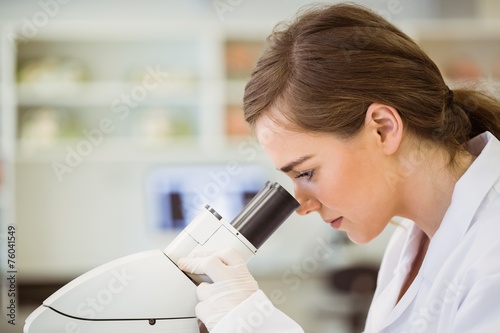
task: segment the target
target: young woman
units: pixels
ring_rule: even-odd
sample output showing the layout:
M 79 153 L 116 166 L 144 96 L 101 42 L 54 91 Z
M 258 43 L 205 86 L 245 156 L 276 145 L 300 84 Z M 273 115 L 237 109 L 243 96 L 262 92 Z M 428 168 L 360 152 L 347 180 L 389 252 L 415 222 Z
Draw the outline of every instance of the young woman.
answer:
M 500 104 L 494 99 L 476 91 L 464 89 L 451 90 L 444 81 L 436 65 L 409 37 L 375 13 L 355 5 L 339 4 L 308 10 L 287 26 L 276 28 L 246 87 L 244 101 L 245 116 L 274 165 L 293 179 L 295 196 L 300 203 L 299 214 L 319 213 L 324 221 L 335 228 L 346 232 L 351 240 L 357 243 L 369 242 L 383 230 L 395 215 L 407 218 L 396 230 L 388 246 L 381 265 L 375 295 L 368 315 L 365 332 L 497 332 L 500 326 L 500 152 Z M 197 314 L 211 332 L 303 332 L 298 325 L 272 306 L 237 255 L 229 251 L 185 259 L 180 263 L 183 269 L 197 273 L 207 273 L 215 283 L 199 285 Z

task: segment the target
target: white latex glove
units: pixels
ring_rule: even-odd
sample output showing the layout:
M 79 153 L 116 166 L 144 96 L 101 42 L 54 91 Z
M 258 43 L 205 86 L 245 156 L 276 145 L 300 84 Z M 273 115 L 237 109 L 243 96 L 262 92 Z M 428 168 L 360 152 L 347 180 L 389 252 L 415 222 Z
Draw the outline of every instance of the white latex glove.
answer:
M 258 285 L 256 281 L 249 272 L 244 259 L 235 251 L 230 249 L 214 252 L 195 252 L 184 258 L 181 258 L 178 262 L 179 268 L 189 273 L 200 274 L 206 274 L 212 279 L 213 283 L 202 282 L 197 288 L 197 296 L 200 302 L 197 305 L 195 310 L 197 316 L 205 325 L 209 331 L 228 313 L 234 308 L 258 290 Z

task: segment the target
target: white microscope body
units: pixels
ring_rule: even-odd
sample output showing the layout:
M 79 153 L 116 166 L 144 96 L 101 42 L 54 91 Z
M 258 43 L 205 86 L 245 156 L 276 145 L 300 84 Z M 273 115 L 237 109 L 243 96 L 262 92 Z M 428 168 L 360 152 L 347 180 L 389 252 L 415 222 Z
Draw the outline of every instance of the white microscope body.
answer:
M 148 333 L 199 333 L 199 327 L 194 308 L 197 303 L 196 286 L 208 277 L 186 274 L 177 267 L 177 260 L 196 250 L 212 250 L 232 248 L 248 261 L 254 256 L 260 246 L 288 217 L 298 206 L 297 201 L 284 189 L 278 183 L 269 183 L 260 191 L 231 223 L 227 223 L 215 210 L 208 206 L 184 229 L 164 251 L 160 250 L 147 251 L 124 257 L 98 267 L 73 280 L 45 300 L 26 320 L 23 333 L 104 333 L 119 332 Z

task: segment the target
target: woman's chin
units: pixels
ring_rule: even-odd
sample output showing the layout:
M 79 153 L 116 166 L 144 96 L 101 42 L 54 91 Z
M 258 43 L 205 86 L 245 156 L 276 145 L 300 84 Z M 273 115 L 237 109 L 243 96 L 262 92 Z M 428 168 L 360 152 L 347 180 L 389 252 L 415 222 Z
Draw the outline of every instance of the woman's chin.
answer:
M 353 243 L 358 244 L 366 244 L 373 240 L 376 237 L 366 234 L 364 234 L 352 232 L 346 232 L 348 237 Z

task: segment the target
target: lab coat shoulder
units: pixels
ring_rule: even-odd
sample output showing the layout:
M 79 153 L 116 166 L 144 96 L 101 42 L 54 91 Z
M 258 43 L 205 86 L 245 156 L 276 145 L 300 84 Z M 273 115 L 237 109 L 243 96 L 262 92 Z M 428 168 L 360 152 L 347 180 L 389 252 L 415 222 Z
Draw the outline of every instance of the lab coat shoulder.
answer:
M 211 333 L 243 332 L 266 333 L 284 332 L 285 333 L 304 333 L 303 329 L 295 322 L 275 307 L 262 290 L 258 290 L 248 298 L 232 310 L 212 329 Z
M 496 332 L 500 326 L 500 281 L 500 241 L 498 236 L 500 231 L 500 187 L 498 182 L 487 201 L 487 213 L 470 228 L 470 241 L 464 252 L 464 258 L 461 275 L 461 280 L 459 285 L 460 301 L 453 323 L 454 331 L 467 332 Z
M 463 240 L 456 250 L 462 254 L 461 269 L 456 273 L 461 274 L 475 282 L 483 276 L 500 273 L 500 260 L 496 260 L 500 257 L 500 239 L 498 236 L 500 233 L 500 178 L 487 194 L 477 211 L 475 216 L 465 235 Z

